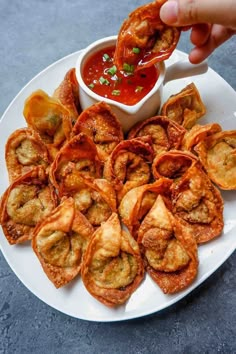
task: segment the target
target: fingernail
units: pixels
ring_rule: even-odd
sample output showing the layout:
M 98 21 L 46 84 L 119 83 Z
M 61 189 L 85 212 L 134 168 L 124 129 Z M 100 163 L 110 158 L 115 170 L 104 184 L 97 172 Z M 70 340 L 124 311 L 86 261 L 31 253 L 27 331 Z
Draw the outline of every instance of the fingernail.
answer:
M 167 24 L 172 25 L 176 24 L 178 19 L 178 3 L 179 2 L 171 0 L 173 1 L 168 1 L 165 3 L 163 5 L 160 10 L 160 17 L 163 22 Z

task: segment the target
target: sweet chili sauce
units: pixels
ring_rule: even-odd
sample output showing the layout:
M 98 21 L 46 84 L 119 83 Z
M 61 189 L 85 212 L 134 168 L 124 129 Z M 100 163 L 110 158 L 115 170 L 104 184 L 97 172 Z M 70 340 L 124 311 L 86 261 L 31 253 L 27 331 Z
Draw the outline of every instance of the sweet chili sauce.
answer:
M 157 68 L 153 66 L 136 71 L 132 65 L 124 64 L 123 70 L 119 72 L 114 64 L 113 59 L 115 49 L 115 45 L 101 50 L 92 55 L 87 61 L 84 66 L 82 74 L 85 84 L 93 91 L 99 95 L 127 105 L 134 105 L 150 92 L 154 86 L 158 78 L 158 73 Z M 134 52 L 138 52 L 138 48 L 133 48 Z

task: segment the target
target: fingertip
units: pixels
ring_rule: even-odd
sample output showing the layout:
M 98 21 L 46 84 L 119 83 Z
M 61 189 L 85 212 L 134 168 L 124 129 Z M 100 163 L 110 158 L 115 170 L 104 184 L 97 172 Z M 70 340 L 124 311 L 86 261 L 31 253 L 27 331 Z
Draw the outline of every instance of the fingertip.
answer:
M 160 17 L 163 22 L 169 25 L 174 25 L 177 23 L 178 15 L 178 4 L 176 1 L 172 0 L 173 1 L 168 1 L 162 5 L 161 9 L 160 10 Z
M 211 53 L 211 51 L 204 50 L 203 48 L 196 47 L 194 48 L 193 48 L 189 54 L 189 61 L 193 64 L 198 64 L 204 61 Z

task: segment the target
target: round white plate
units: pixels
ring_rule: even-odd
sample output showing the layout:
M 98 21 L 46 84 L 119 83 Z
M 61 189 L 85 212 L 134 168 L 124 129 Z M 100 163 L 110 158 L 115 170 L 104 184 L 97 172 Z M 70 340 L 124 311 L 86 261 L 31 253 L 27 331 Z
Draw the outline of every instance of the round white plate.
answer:
M 197 278 L 194 283 L 185 290 L 175 295 L 164 295 L 157 285 L 147 275 L 143 282 L 126 304 L 115 309 L 108 308 L 101 304 L 88 293 L 79 277 L 66 286 L 57 290 L 44 273 L 38 260 L 31 248 L 30 243 L 10 246 L 0 229 L 0 244 L 2 252 L 11 268 L 22 282 L 30 291 L 47 304 L 60 311 L 71 316 L 81 319 L 106 322 L 132 319 L 157 312 L 179 301 L 212 274 L 235 250 L 236 242 L 236 191 L 227 191 L 222 193 L 225 202 L 224 215 L 225 224 L 223 233 L 219 238 L 199 247 L 199 270 Z M 67 70 L 75 66 L 80 50 L 54 63 L 40 73 L 27 84 L 14 99 L 4 114 L 0 122 L 0 168 L 1 172 L 0 193 L 1 195 L 8 186 L 8 178 L 5 163 L 5 144 L 10 134 L 18 128 L 25 127 L 26 123 L 22 114 L 25 100 L 34 90 L 44 89 L 50 96 L 62 80 Z M 208 122 L 219 122 L 224 130 L 235 129 L 236 115 L 236 92 L 216 73 L 210 68 L 207 73 L 197 76 L 173 81 L 164 86 L 164 102 L 171 94 L 179 92 L 184 87 L 191 82 L 195 83 L 207 108 L 207 114 L 201 121 L 202 125 Z M 181 58 L 186 58 L 186 54 L 179 51 L 175 51 L 167 65 Z

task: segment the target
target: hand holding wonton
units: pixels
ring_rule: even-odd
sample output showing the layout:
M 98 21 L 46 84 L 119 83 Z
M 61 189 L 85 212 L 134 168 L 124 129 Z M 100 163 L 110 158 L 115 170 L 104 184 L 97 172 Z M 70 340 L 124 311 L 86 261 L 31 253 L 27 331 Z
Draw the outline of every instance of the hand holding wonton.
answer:
M 124 21 L 120 29 L 118 36 L 116 48 L 114 56 L 114 62 L 121 71 L 123 68 L 124 64 L 134 65 L 137 69 L 141 69 L 145 67 L 148 67 L 160 61 L 166 60 L 172 53 L 177 45 L 181 30 L 172 26 L 168 26 L 162 22 L 159 15 L 161 6 L 165 3 L 166 0 L 157 0 L 142 6 L 141 6 L 129 14 L 129 18 Z
M 107 221 L 101 225 L 94 234 L 85 252 L 81 272 L 83 283 L 92 296 L 107 306 L 112 307 L 122 304 L 128 299 L 137 288 L 143 279 L 144 273 L 143 264 L 137 243 L 130 234 L 122 230 L 117 213 L 113 213 Z

